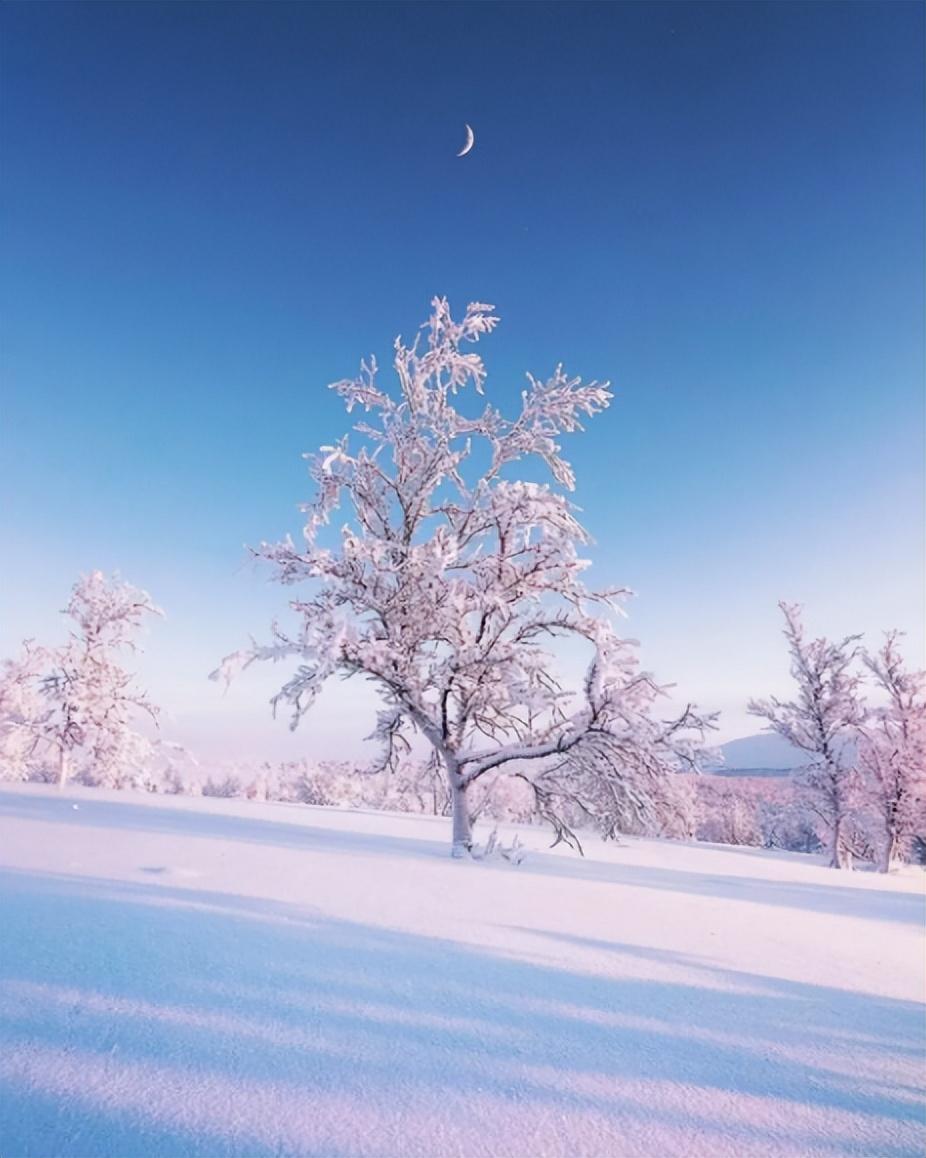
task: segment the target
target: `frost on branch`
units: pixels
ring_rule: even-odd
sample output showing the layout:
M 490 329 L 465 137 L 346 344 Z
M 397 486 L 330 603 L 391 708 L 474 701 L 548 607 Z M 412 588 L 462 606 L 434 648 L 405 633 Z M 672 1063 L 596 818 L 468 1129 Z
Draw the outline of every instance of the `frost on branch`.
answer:
M 881 847 L 881 870 L 887 872 L 895 862 L 910 854 L 915 837 L 926 836 L 926 674 L 907 669 L 899 649 L 900 632 L 889 632 L 877 654 L 863 653 L 863 660 L 885 700 L 884 704 L 869 711 L 863 722 L 858 748 L 863 793 L 882 830 Z
M 116 579 L 109 580 L 98 570 L 76 582 L 64 613 L 70 620 L 69 640 L 61 648 L 40 648 L 27 641 L 20 658 L 6 662 L 0 683 L 0 771 L 5 777 L 56 779 L 62 787 L 72 775 L 85 783 L 119 787 L 132 782 L 158 753 L 158 745 L 137 731 L 133 724 L 140 713 L 156 720 L 157 710 L 135 685 L 133 676 L 122 666 L 124 654 L 135 650 L 137 637 L 147 616 L 161 613 L 146 593 Z
M 693 741 L 711 721 L 690 710 L 678 721 L 660 722 L 652 714 L 663 690 L 638 670 L 634 644 L 616 634 L 610 616 L 627 592 L 619 587 L 595 592 L 582 582 L 587 563 L 578 553 L 590 543 L 566 494 L 576 482 L 560 441 L 610 405 L 609 385 L 569 376 L 559 366 L 546 381 L 529 375 L 516 413 L 510 418 L 473 395 L 484 395 L 486 372 L 473 346 L 498 323 L 490 305 L 472 303 L 461 321 L 453 321 L 446 299 L 436 298 L 430 318 L 412 345 L 395 340 L 396 391 L 380 387 L 375 359 L 362 363 L 360 377 L 332 385 L 350 411 L 363 411 L 353 433 L 307 457 L 315 495 L 305 504 L 302 542 L 263 543 L 254 554 L 272 565 L 278 581 L 305 591 L 290 603 L 297 624 L 291 632 L 275 625 L 270 642 L 230 655 L 212 677 L 225 678 L 256 660 L 294 660 L 298 668 L 274 699 L 274 707 L 288 706 L 295 727 L 332 675 L 371 680 L 384 701 L 373 737 L 383 747 L 381 769 L 393 768 L 410 753 L 413 732 L 427 740 L 451 793 L 455 851 L 471 847 L 471 787 L 488 774 L 520 776 L 561 840 L 572 836 L 573 824 L 593 819 L 607 835 L 626 825 L 662 825 L 671 794 L 671 772 L 695 760 Z M 579 695 L 556 680 L 550 643 L 568 636 L 582 641 L 592 657 Z M 510 477 L 513 464 L 529 456 L 545 463 L 550 482 L 526 482 Z
M 29 779 L 35 764 L 37 752 L 40 747 L 43 729 L 50 712 L 49 706 L 40 693 L 40 681 L 47 659 L 46 650 L 36 646 L 32 640 L 25 640 L 19 656 L 4 661 L 0 673 L 0 779 L 19 780 Z
M 797 605 L 779 604 L 786 622 L 784 632 L 791 658 L 791 674 L 797 686 L 797 699 L 789 701 L 774 699 L 750 701 L 749 711 L 768 720 L 770 729 L 807 754 L 807 763 L 799 775 L 806 807 L 817 817 L 828 843 L 830 864 L 838 869 L 849 865 L 849 845 L 859 789 L 855 743 L 866 712 L 860 695 L 861 677 L 854 669 L 860 635 L 848 636 L 836 643 L 823 638 L 807 640 Z
M 481 860 L 488 860 L 501 859 L 516 866 L 521 864 L 528 853 L 520 841 L 519 835 L 515 835 L 511 845 L 504 845 L 499 838 L 497 826 L 491 832 L 484 846 L 474 845 L 471 851 L 474 859 Z

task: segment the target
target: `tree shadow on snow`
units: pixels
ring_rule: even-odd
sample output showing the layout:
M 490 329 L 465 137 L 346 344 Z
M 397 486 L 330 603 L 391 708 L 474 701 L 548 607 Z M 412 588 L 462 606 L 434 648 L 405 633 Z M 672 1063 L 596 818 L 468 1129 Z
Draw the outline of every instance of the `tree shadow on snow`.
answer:
M 92 792 L 82 797 L 76 811 L 70 798 L 45 791 L 33 793 L 0 790 L 0 820 L 5 817 L 79 826 L 106 827 L 323 852 L 341 852 L 348 856 L 399 856 L 430 860 L 448 858 L 449 819 L 439 838 L 401 837 L 388 834 L 337 830 L 312 824 L 314 810 L 278 804 L 279 818 L 246 817 L 236 813 L 160 805 L 153 800 L 141 804 L 94 799 Z M 485 865 L 490 871 L 516 871 L 528 875 L 541 874 L 733 900 L 922 926 L 926 913 L 926 897 L 921 893 L 893 891 L 857 883 L 850 874 L 833 873 L 822 883 L 705 873 L 694 864 L 690 869 L 585 859 L 573 854 L 557 855 L 533 852 L 516 870 L 507 865 Z M 730 850 L 728 855 L 743 855 L 744 849 Z M 159 866 L 145 866 L 144 871 L 154 873 Z M 715 849 L 703 849 L 706 856 Z
M 619 1158 L 628 1153 L 877 1155 L 898 1158 L 917 1153 L 921 1109 L 911 1084 L 876 1076 L 919 1043 L 921 1008 L 914 1003 L 726 971 L 679 955 L 591 941 L 617 954 L 651 955 L 688 970 L 684 983 L 587 975 L 412 934 L 315 917 L 304 907 L 160 885 L 0 871 L 0 1150 L 5 1158 L 205 1158 L 286 1155 L 581 1154 Z M 628 1136 L 647 1136 L 662 1137 L 659 1150 L 625 1150 Z
M 693 865 L 690 869 L 596 861 L 555 859 L 555 875 L 619 883 L 633 887 L 805 910 L 813 912 L 903 923 L 922 927 L 926 913 L 926 897 L 921 893 L 893 891 L 876 887 L 859 886 L 849 873 L 844 881 L 835 870 L 828 870 L 832 875 L 823 883 L 705 873 Z M 520 867 L 520 871 L 551 872 L 547 863 L 539 863 L 532 855 Z M 551 856 L 540 860 L 552 861 Z
M 77 810 L 71 798 L 46 791 L 27 793 L 0 790 L 0 817 L 75 825 L 169 834 L 190 837 L 322 851 L 341 851 L 347 854 L 390 856 L 403 855 L 430 859 L 447 857 L 448 841 L 398 837 L 386 834 L 336 830 L 312 825 L 313 809 L 296 805 L 276 804 L 269 806 L 279 810 L 278 816 L 268 819 L 225 812 L 158 804 L 155 797 L 140 803 L 95 799 L 92 791 L 81 796 Z M 212 804 L 220 810 L 223 802 L 217 798 Z M 294 822 L 285 819 L 294 816 Z

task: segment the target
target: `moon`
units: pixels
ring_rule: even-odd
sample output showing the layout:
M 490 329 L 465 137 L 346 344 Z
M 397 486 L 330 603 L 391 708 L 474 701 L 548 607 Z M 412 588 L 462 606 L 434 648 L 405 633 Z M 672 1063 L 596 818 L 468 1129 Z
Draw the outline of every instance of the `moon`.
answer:
M 470 125 L 466 124 L 465 126 L 467 137 L 466 143 L 457 155 L 459 157 L 463 156 L 469 153 L 473 147 L 475 138 L 474 133 Z

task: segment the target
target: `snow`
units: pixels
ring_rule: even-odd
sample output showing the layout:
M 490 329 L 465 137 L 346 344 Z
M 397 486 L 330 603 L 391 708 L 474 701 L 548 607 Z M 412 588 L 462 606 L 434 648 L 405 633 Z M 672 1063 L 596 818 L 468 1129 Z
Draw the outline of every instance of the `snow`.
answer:
M 910 1156 L 923 1153 L 924 874 L 918 869 L 890 876 L 835 872 L 804 856 L 643 840 L 589 848 L 589 856 L 532 851 L 523 865 L 451 861 L 448 820 L 229 801 L 7 784 L 0 791 L 0 1148 L 3 1158 L 135 1158 L 292 1155 L 531 1156 Z M 545 834 L 529 827 L 517 831 L 531 849 L 543 848 Z

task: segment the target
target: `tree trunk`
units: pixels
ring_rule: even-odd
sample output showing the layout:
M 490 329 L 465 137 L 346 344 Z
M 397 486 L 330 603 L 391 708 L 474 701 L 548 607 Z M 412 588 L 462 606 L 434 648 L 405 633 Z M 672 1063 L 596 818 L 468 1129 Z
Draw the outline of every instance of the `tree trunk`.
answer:
M 897 858 L 898 848 L 898 843 L 897 835 L 892 827 L 888 826 L 884 846 L 880 871 L 884 873 L 889 873 L 892 865 Z
M 66 783 L 68 774 L 68 754 L 66 748 L 63 746 L 59 748 L 58 775 L 58 789 L 63 789 Z
M 845 868 L 845 850 L 842 832 L 842 823 L 841 819 L 837 819 L 834 823 L 830 833 L 830 841 L 828 850 L 829 856 L 829 867 L 840 869 Z
M 453 827 L 452 844 L 452 856 L 459 859 L 464 857 L 472 848 L 472 836 L 471 819 L 466 798 L 466 788 L 455 783 L 452 787 L 452 823 Z

